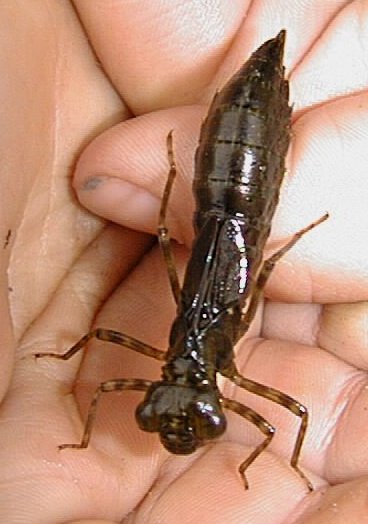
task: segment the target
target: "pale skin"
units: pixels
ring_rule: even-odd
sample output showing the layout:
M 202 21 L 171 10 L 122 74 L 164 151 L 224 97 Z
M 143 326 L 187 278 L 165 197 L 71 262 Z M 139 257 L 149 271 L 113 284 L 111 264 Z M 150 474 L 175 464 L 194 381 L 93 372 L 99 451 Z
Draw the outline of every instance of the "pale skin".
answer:
M 0 54 L 3 73 L 1 155 L 2 291 L 0 449 L 0 517 L 1 522 L 136 523 L 276 523 L 303 520 L 303 524 L 361 522 L 366 518 L 368 402 L 367 379 L 368 250 L 367 245 L 368 86 L 367 49 L 368 2 L 319 2 L 315 1 L 302 13 L 296 1 L 287 13 L 281 2 L 214 1 L 210 8 L 196 2 L 156 2 L 75 2 L 79 20 L 69 2 L 24 2 L 11 0 L 0 5 L 3 28 Z M 158 379 L 160 363 L 118 346 L 96 342 L 67 362 L 49 359 L 35 360 L 31 355 L 41 351 L 64 351 L 94 326 L 117 329 L 164 351 L 175 308 L 162 258 L 154 238 L 162 193 L 168 172 L 166 134 L 173 128 L 178 174 L 169 203 L 168 221 L 179 271 L 182 276 L 193 237 L 191 183 L 194 153 L 200 124 L 212 95 L 261 42 L 276 35 L 281 28 L 287 28 L 285 64 L 289 74 L 294 108 L 293 141 L 280 203 L 266 254 L 271 254 L 295 232 L 328 211 L 331 217 L 299 242 L 278 264 L 266 287 L 266 297 L 250 330 L 237 347 L 237 366 L 245 376 L 279 389 L 308 406 L 311 417 L 299 464 L 316 488 L 312 495 L 288 464 L 299 421 L 285 409 L 220 382 L 225 395 L 252 407 L 277 428 L 274 442 L 247 470 L 249 489 L 246 493 L 236 468 L 263 438 L 254 427 L 232 414 L 225 438 L 188 457 L 171 456 L 161 447 L 157 435 L 144 434 L 135 424 L 134 409 L 143 395 L 139 392 L 108 393 L 102 400 L 87 450 L 57 449 L 60 444 L 79 442 L 90 399 L 100 381 L 118 378 Z M 104 223 L 96 214 L 118 224 Z

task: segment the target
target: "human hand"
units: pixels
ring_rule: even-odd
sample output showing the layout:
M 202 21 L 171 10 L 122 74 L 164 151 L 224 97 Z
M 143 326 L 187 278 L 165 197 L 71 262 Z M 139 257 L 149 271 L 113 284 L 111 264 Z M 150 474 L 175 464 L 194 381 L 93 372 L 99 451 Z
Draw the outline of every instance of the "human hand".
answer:
M 51 522 L 84 519 L 154 522 L 274 522 L 302 518 L 307 522 L 325 522 L 333 510 L 334 522 L 361 522 L 365 509 L 365 380 L 367 248 L 365 244 L 367 187 L 365 167 L 368 126 L 365 111 L 368 77 L 363 50 L 355 45 L 362 39 L 353 17 L 363 29 L 366 16 L 356 3 L 336 2 L 326 8 L 315 2 L 305 14 L 296 6 L 286 14 L 278 2 L 271 10 L 258 1 L 247 14 L 244 1 L 217 4 L 219 10 L 189 3 L 170 2 L 168 10 L 159 14 L 155 3 L 127 3 L 108 9 L 105 3 L 75 2 L 82 22 L 114 89 L 95 62 L 68 4 L 59 4 L 51 14 L 41 3 L 30 29 L 28 7 L 13 7 L 2 15 L 15 15 L 19 25 L 27 19 L 28 38 L 17 38 L 18 54 L 24 61 L 7 70 L 9 78 L 24 89 L 19 93 L 9 86 L 3 154 L 3 177 L 19 173 L 21 184 L 9 176 L 3 206 L 4 240 L 9 228 L 14 232 L 3 254 L 3 348 L 3 390 L 7 393 L 0 412 L 3 488 L 0 497 L 0 514 L 5 522 Z M 247 471 L 250 489 L 245 493 L 236 468 L 262 438 L 254 428 L 232 416 L 224 440 L 187 457 L 168 456 L 156 436 L 142 433 L 134 422 L 134 410 L 142 395 L 138 393 L 113 394 L 102 400 L 88 450 L 57 450 L 57 445 L 81 440 L 83 421 L 94 390 L 102 380 L 121 377 L 158 378 L 159 364 L 120 347 L 91 343 L 81 363 L 81 354 L 66 363 L 55 360 L 35 360 L 29 356 L 39 351 L 63 351 L 94 325 L 116 329 L 163 349 L 175 311 L 161 254 L 149 236 L 131 230 L 155 233 L 158 210 L 168 170 L 164 137 L 173 128 L 179 175 L 170 201 L 169 226 L 172 237 L 184 245 L 175 248 L 179 270 L 183 270 L 193 236 L 191 184 L 193 159 L 199 128 L 211 96 L 261 42 L 275 35 L 284 26 L 287 30 L 285 65 L 290 73 L 291 99 L 294 104 L 293 140 L 286 177 L 267 254 L 278 248 L 291 234 L 329 210 L 330 220 L 305 237 L 277 266 L 265 291 L 268 298 L 248 334 L 237 346 L 237 363 L 243 375 L 286 392 L 310 408 L 311 418 L 300 462 L 317 489 L 309 496 L 303 483 L 288 465 L 298 423 L 283 409 L 224 384 L 224 392 L 257 410 L 278 428 L 273 444 Z M 83 145 L 105 128 L 110 129 L 93 141 L 80 158 L 73 183 L 80 201 L 93 211 L 125 227 L 106 226 L 75 203 L 67 175 Z M 11 252 L 9 265 L 11 317 L 14 327 L 14 343 L 6 319 L 6 265 Z M 110 128 L 129 115 L 116 94 L 120 95 L 136 117 Z M 15 35 L 9 22 L 9 41 Z M 15 342 L 15 369 L 11 369 Z

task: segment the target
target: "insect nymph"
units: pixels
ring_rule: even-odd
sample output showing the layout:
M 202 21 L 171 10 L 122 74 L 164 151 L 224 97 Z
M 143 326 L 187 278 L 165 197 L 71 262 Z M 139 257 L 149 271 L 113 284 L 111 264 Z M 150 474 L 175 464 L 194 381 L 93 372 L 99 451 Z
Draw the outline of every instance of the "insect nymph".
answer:
M 258 49 L 215 97 L 202 127 L 199 145 L 196 153 L 193 189 L 196 202 L 194 221 L 195 237 L 182 288 L 178 282 L 165 221 L 168 198 L 175 175 L 171 132 L 168 137 L 169 156 L 171 167 L 160 212 L 159 237 L 177 307 L 177 314 L 171 330 L 168 352 L 164 352 L 122 333 L 106 329 L 97 329 L 87 334 L 64 354 L 40 353 L 36 357 L 47 356 L 66 360 L 84 347 L 91 338 L 112 342 L 164 362 L 160 379 L 154 382 L 143 379 L 115 379 L 100 384 L 91 403 L 82 439 L 79 444 L 62 444 L 60 448 L 84 448 L 88 445 L 99 397 L 104 392 L 116 390 L 137 390 L 145 392 L 144 398 L 137 408 L 136 417 L 139 426 L 143 431 L 158 432 L 162 443 L 169 452 L 176 454 L 189 454 L 205 443 L 222 435 L 226 428 L 226 410 L 230 410 L 256 425 L 264 436 L 263 440 L 238 468 L 247 488 L 245 471 L 271 441 L 275 429 L 263 417 L 245 405 L 223 396 L 217 385 L 218 373 L 248 391 L 283 406 L 299 417 L 301 421 L 290 463 L 311 489 L 311 485 L 299 468 L 298 461 L 308 421 L 308 409 L 284 393 L 241 376 L 234 362 L 233 346 L 247 330 L 253 318 L 264 286 L 275 264 L 305 233 L 325 219 L 327 215 L 294 235 L 290 241 L 266 261 L 262 262 L 264 247 L 270 232 L 272 218 L 278 201 L 280 187 L 284 173 L 284 160 L 288 148 L 291 112 L 288 97 L 288 85 L 282 65 L 285 31 L 281 31 L 277 37 L 266 42 Z

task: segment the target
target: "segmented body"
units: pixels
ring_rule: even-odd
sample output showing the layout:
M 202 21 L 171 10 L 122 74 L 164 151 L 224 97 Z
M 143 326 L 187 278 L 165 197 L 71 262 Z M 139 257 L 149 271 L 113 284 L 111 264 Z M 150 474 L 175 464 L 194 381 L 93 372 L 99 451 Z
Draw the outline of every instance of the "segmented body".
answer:
M 284 69 L 282 65 L 283 39 L 279 38 L 267 42 L 258 49 L 214 99 L 201 131 L 200 142 L 196 154 L 195 175 L 193 187 L 197 206 L 194 219 L 197 236 L 193 248 L 193 260 L 189 263 L 188 276 L 184 284 L 183 294 L 192 287 L 194 295 L 202 287 L 198 279 L 198 252 L 203 255 L 206 238 L 210 237 L 212 244 L 219 236 L 215 251 L 211 289 L 211 305 L 225 311 L 229 307 L 241 310 L 246 299 L 252 291 L 252 283 L 257 275 L 265 244 L 270 232 L 272 218 L 278 201 L 281 182 L 285 171 L 284 162 L 289 143 L 291 109 L 288 103 L 288 82 L 284 78 Z M 184 309 L 189 308 L 192 297 L 186 296 Z M 238 338 L 232 335 L 232 343 Z
M 284 77 L 282 62 L 284 33 L 280 33 L 278 37 L 263 44 L 215 97 L 201 130 L 199 146 L 196 152 L 193 189 L 196 202 L 194 225 L 196 234 L 178 305 L 178 313 L 171 332 L 167 363 L 163 369 L 162 381 L 153 386 L 152 391 L 138 409 L 137 415 L 142 429 L 160 432 L 162 442 L 172 453 L 190 453 L 206 439 L 216 437 L 224 431 L 226 423 L 219 401 L 220 396 L 216 383 L 216 372 L 229 374 L 233 359 L 233 347 L 245 329 L 242 325 L 242 312 L 246 299 L 252 294 L 279 194 L 280 186 L 284 172 L 284 161 L 288 146 L 291 110 L 288 103 L 288 84 Z M 200 419 L 203 426 L 199 432 L 195 428 L 200 425 Z

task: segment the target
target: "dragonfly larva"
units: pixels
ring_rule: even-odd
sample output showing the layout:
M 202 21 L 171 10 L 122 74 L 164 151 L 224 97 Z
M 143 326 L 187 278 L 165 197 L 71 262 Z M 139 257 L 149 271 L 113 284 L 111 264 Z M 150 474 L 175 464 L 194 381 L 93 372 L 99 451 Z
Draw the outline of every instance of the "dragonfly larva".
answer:
M 281 31 L 278 36 L 266 42 L 253 53 L 249 59 L 214 98 L 202 127 L 195 159 L 195 174 L 193 188 L 196 204 L 194 219 L 195 237 L 182 288 L 179 284 L 165 221 L 168 199 L 176 171 L 172 147 L 172 133 L 168 137 L 170 171 L 161 207 L 158 233 L 177 307 L 177 314 L 171 330 L 168 352 L 164 352 L 120 332 L 99 328 L 88 333 L 63 354 L 37 353 L 37 357 L 51 357 L 67 360 L 84 347 L 93 338 L 115 343 L 164 362 L 160 380 L 130 379 L 116 379 L 101 383 L 95 393 L 90 406 L 81 442 L 77 444 L 61 444 L 59 449 L 88 447 L 98 401 L 102 393 L 121 390 L 138 390 L 146 393 L 136 412 L 136 420 L 141 430 L 159 433 L 162 444 L 170 453 L 189 454 L 205 443 L 222 435 L 226 428 L 225 410 L 230 410 L 252 423 L 263 433 L 264 439 L 239 466 L 239 471 L 247 488 L 245 471 L 270 443 L 275 431 L 271 424 L 249 407 L 222 395 L 217 385 L 218 373 L 246 390 L 285 407 L 301 420 L 290 464 L 312 490 L 311 484 L 299 468 L 298 462 L 308 422 L 308 411 L 301 403 L 282 392 L 244 377 L 237 370 L 234 360 L 233 346 L 247 330 L 254 316 L 261 293 L 276 262 L 308 231 L 326 219 L 327 215 L 294 235 L 289 242 L 268 259 L 262 262 L 264 247 L 270 232 L 272 218 L 278 201 L 280 187 L 285 170 L 284 162 L 289 143 L 291 110 L 289 105 L 288 82 L 284 77 L 283 56 L 285 31 Z

